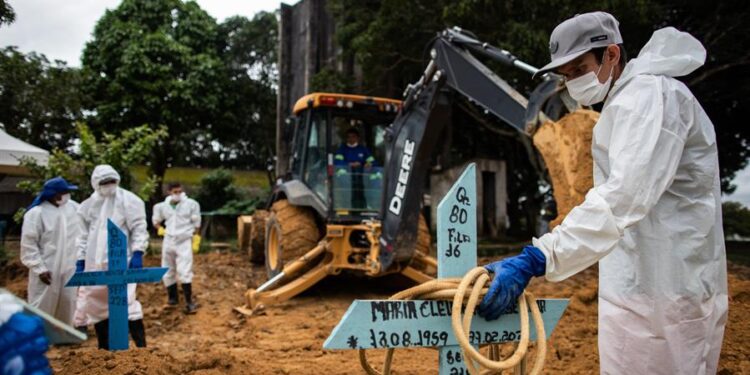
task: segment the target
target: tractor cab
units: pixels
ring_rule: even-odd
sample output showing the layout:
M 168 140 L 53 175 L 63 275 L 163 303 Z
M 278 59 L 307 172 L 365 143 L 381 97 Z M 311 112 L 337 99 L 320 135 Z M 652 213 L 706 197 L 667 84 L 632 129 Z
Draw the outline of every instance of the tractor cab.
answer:
M 301 182 L 312 194 L 310 205 L 327 221 L 340 223 L 359 222 L 365 219 L 378 217 L 381 204 L 383 176 L 382 171 L 386 156 L 386 129 L 393 121 L 402 103 L 396 100 L 355 95 L 320 93 L 312 93 L 299 99 L 294 106 L 294 127 L 291 164 L 291 179 Z

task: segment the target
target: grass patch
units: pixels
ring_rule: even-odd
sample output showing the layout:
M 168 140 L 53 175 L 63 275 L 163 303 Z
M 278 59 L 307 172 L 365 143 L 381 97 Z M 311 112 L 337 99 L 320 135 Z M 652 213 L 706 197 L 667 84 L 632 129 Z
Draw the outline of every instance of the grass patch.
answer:
M 203 176 L 213 170 L 208 168 L 175 167 L 167 169 L 164 180 L 165 184 L 176 180 L 188 186 L 198 187 Z M 259 170 L 231 170 L 235 180 L 234 185 L 240 188 L 260 188 L 264 189 L 269 187 L 267 175 L 265 171 Z M 137 185 L 141 183 L 146 179 L 148 171 L 146 166 L 132 167 L 130 171 Z

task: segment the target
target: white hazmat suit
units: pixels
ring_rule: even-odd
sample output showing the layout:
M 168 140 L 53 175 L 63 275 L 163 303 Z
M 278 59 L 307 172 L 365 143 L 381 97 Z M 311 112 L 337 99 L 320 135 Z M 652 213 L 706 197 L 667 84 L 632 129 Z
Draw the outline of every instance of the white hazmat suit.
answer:
M 201 226 L 200 206 L 198 202 L 189 198 L 183 193 L 176 205 L 172 205 L 172 197 L 168 196 L 164 201 L 155 205 L 153 210 L 152 221 L 155 226 L 164 223 L 166 231 L 162 247 L 162 266 L 169 269 L 163 278 L 164 285 L 168 287 L 178 281 L 183 284 L 191 283 L 193 278 L 192 265 L 193 261 L 192 244 L 192 236 Z
M 42 310 L 69 325 L 73 325 L 73 319 L 76 308 L 77 288 L 65 288 L 65 285 L 75 272 L 76 254 L 76 241 L 78 237 L 80 227 L 77 215 L 78 203 L 71 200 L 60 206 L 56 206 L 47 200 L 25 212 L 22 228 L 20 258 L 23 264 L 29 268 L 28 297 L 29 304 Z M 49 271 L 51 275 L 50 285 L 46 285 L 40 280 L 39 275 Z
M 684 84 L 673 78 L 689 74 L 705 62 L 706 53 L 701 43 L 688 34 L 672 28 L 665 28 L 655 32 L 636 58 L 629 62 L 610 92 L 593 132 L 594 186 L 588 193 L 583 203 L 571 211 L 559 227 L 532 242 L 546 255 L 546 278 L 552 281 L 562 280 L 599 261 L 599 345 L 601 374 L 716 374 L 728 308 L 726 265 L 722 226 L 718 158 L 714 127 L 696 99 Z
M 100 165 L 95 168 L 91 177 L 91 184 L 95 191 L 89 198 L 82 202 L 78 212 L 81 222 L 81 232 L 78 243 L 78 260 L 85 259 L 85 271 L 107 270 L 108 266 L 107 231 L 107 219 L 111 219 L 125 234 L 128 242 L 128 265 L 134 251 L 145 251 L 148 245 L 148 238 L 145 205 L 143 201 L 130 191 L 117 187 L 115 194 L 111 196 L 104 196 L 99 193 L 99 182 L 113 178 L 119 181 L 121 176 L 109 165 Z M 82 308 L 92 325 L 108 318 L 108 294 L 106 286 L 81 287 L 84 301 Z M 128 300 L 128 319 L 132 321 L 142 319 L 143 315 L 140 302 L 136 300 L 136 284 L 128 284 L 127 288 Z

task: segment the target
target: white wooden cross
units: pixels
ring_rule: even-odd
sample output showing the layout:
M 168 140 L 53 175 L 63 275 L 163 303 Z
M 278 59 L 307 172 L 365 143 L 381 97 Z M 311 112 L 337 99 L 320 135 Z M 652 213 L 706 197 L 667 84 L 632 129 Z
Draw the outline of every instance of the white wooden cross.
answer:
M 439 375 L 461 375 L 468 374 L 451 326 L 452 301 L 426 300 L 393 301 L 389 300 L 355 300 L 324 343 L 324 349 L 362 349 L 418 347 L 439 347 L 440 356 Z M 472 163 L 465 170 L 438 206 L 438 243 L 438 278 L 460 278 L 477 265 L 476 200 L 476 166 Z M 518 312 L 514 310 L 502 315 L 498 320 L 488 321 L 478 316 L 474 316 L 469 334 L 471 343 L 476 345 L 520 340 L 520 326 Z M 541 299 L 537 302 L 543 317 L 546 334 L 548 338 L 568 304 L 568 299 Z M 530 340 L 536 338 L 536 331 L 532 325 Z

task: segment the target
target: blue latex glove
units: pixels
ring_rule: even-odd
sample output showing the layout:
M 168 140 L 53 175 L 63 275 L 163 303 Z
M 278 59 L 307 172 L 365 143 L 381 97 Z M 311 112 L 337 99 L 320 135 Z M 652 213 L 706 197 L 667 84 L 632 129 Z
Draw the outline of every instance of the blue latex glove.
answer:
M 48 342 L 44 334 L 43 323 L 39 317 L 24 314 L 19 312 L 10 317 L 8 321 L 0 327 L 0 374 L 4 375 L 17 374 L 52 374 L 48 360 L 45 355 L 48 348 Z
M 515 306 L 519 297 L 533 276 L 541 276 L 545 274 L 546 268 L 546 259 L 543 253 L 538 248 L 531 246 L 526 246 L 520 255 L 506 258 L 500 261 L 489 264 L 484 267 L 494 275 L 488 291 L 478 309 L 478 314 L 488 320 L 495 320 L 503 313 Z
M 85 260 L 78 260 L 76 263 L 76 273 L 84 272 L 85 266 Z
M 143 268 L 143 262 L 142 258 L 143 254 L 143 251 L 134 251 L 130 261 L 129 268 L 134 269 L 139 269 Z

